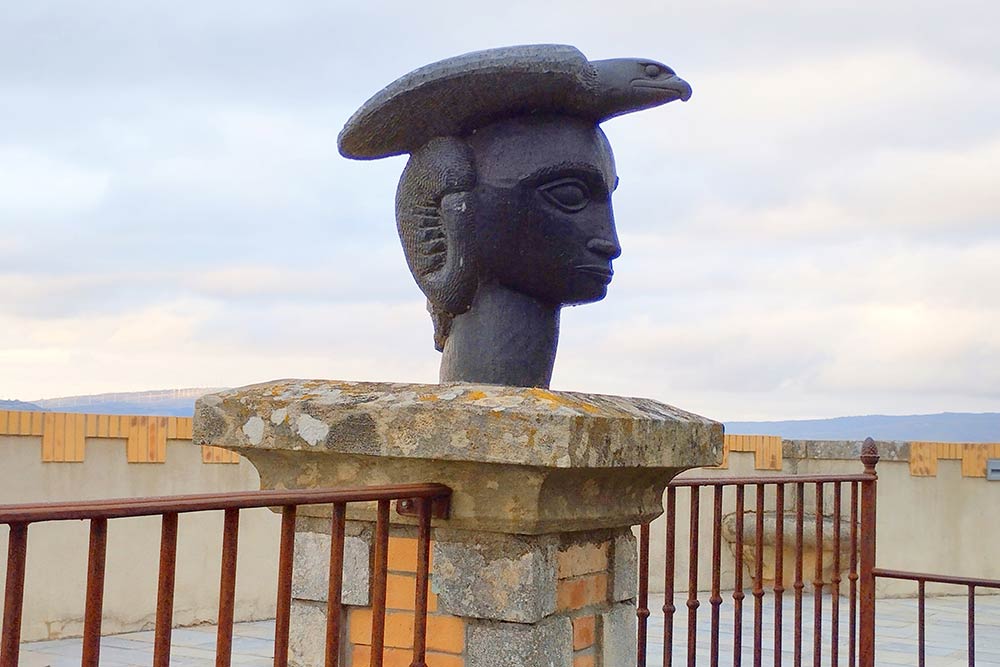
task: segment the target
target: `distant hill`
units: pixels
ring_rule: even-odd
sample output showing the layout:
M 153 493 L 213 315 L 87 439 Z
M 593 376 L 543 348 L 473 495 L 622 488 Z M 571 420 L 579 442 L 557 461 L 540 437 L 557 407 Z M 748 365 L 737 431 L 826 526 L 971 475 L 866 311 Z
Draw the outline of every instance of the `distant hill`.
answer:
M 26 402 L 18 400 L 0 400 L 0 410 L 31 411 L 45 411 L 45 409 L 34 403 Z
M 726 432 L 736 434 L 760 434 L 779 435 L 787 439 L 844 440 L 859 440 L 869 436 L 879 440 L 966 442 L 1000 442 L 1000 413 L 940 413 L 927 415 L 874 415 L 805 420 L 743 422 L 725 422 Z
M 123 414 L 166 416 L 192 416 L 195 400 L 205 394 L 219 391 L 219 388 L 188 388 L 137 392 L 113 393 L 34 400 L 33 403 L 47 410 L 77 413 Z

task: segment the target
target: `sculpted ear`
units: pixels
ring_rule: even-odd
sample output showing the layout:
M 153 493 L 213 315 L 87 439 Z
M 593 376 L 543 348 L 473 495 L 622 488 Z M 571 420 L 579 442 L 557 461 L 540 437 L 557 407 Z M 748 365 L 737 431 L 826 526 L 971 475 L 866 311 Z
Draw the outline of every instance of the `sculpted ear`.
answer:
M 456 192 L 444 196 L 441 202 L 440 213 L 447 246 L 447 256 L 444 265 L 434 278 L 433 285 L 435 292 L 434 296 L 426 295 L 443 310 L 453 315 L 464 313 L 470 308 L 478 285 L 478 253 L 475 243 L 475 235 L 473 213 L 473 194 L 469 192 Z
M 471 151 L 463 140 L 451 137 L 436 138 L 411 155 L 399 184 L 396 200 L 397 225 L 410 270 L 417 283 L 435 309 L 454 316 L 470 309 L 477 286 L 478 266 L 473 225 L 473 190 L 476 176 Z

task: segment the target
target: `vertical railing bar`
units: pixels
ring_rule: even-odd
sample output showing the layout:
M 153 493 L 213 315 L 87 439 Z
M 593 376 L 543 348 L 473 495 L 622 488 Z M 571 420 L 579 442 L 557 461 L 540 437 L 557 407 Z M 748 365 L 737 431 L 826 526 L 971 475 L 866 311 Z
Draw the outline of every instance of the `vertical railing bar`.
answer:
M 170 660 L 174 596 L 175 591 L 178 518 L 178 513 L 165 513 L 161 519 L 160 558 L 159 563 L 153 662 L 153 667 L 169 667 Z
M 823 601 L 822 594 L 824 585 L 823 566 L 824 524 L 824 484 L 819 482 L 815 484 L 815 549 L 814 590 L 813 667 L 822 667 L 822 613 Z
M 698 600 L 698 564 L 700 487 L 691 487 L 689 533 L 690 537 L 689 554 L 689 569 L 688 590 L 687 663 L 688 667 L 695 667 L 697 660 L 697 611 L 700 604 Z
M 389 516 L 390 502 L 386 500 L 379 500 L 376 523 L 375 538 L 375 558 L 373 578 L 372 595 L 371 667 L 382 667 L 383 662 L 386 614 L 386 599 L 388 556 L 389 528 Z
M 86 599 L 83 634 L 82 656 L 81 667 L 98 667 L 100 652 L 106 560 L 107 532 L 107 518 L 95 518 L 90 521 L 89 553 L 87 571 Z
M 755 576 L 753 592 L 754 600 L 754 667 L 761 667 L 762 663 L 763 598 L 764 593 L 763 584 L 763 560 L 764 520 L 764 484 L 757 484 L 755 499 Z
M 2 630 L 2 637 L 0 637 L 0 667 L 18 667 L 24 593 L 28 524 L 18 523 L 9 525 L 7 565 Z
M 858 539 L 858 518 L 859 486 L 858 482 L 852 482 L 850 497 L 850 533 L 849 578 L 849 650 L 848 663 L 849 667 L 856 667 L 858 648 L 857 625 L 858 612 L 857 605 L 858 559 L 859 544 Z
M 970 584 L 968 587 L 968 666 L 975 667 L 975 586 Z
M 296 517 L 297 509 L 295 505 L 283 506 L 280 536 L 274 643 L 274 654 L 273 661 L 274 667 L 287 667 L 288 661 L 292 579 L 293 571 Z
M 219 612 L 216 648 L 216 667 L 228 667 L 231 663 L 237 559 L 239 519 L 239 509 L 225 509 L 224 514 L 223 541 L 222 545 Z
M 664 614 L 664 632 L 663 663 L 664 667 L 672 667 L 673 645 L 673 632 L 674 616 L 676 609 L 674 602 L 675 574 L 676 510 L 676 489 L 668 486 L 667 493 L 665 551 L 664 574 L 664 604 L 662 610 Z
M 426 643 L 429 579 L 430 575 L 431 509 L 432 499 L 425 498 L 418 500 L 418 533 L 416 585 L 414 606 L 415 610 L 413 648 L 413 659 L 410 667 L 427 667 L 426 659 Z
M 918 580 L 918 667 L 925 667 L 925 661 L 926 629 L 925 622 L 926 618 L 925 601 L 925 580 Z
M 795 547 L 796 551 L 794 591 L 794 667 L 801 667 L 802 659 L 802 603 L 804 583 L 803 578 L 804 496 L 804 483 L 796 482 L 796 524 Z
M 782 598 L 784 590 L 783 581 L 784 555 L 784 499 L 785 483 L 777 483 L 775 504 L 776 508 L 775 559 L 774 606 L 774 667 L 782 667 L 782 623 L 783 619 Z
M 325 667 L 339 667 L 340 661 L 343 573 L 345 536 L 346 510 L 346 503 L 336 503 L 332 505 L 330 560 L 327 605 L 327 619 L 325 648 L 326 650 Z
M 712 587 L 710 601 L 711 608 L 710 661 L 711 667 L 718 667 L 719 661 L 720 609 L 722 601 L 721 592 L 721 540 L 723 493 L 724 489 L 723 485 L 716 485 L 714 491 L 712 550 Z
M 839 643 L 840 639 L 839 628 L 840 617 L 839 610 L 839 605 L 841 574 L 841 559 L 840 555 L 841 547 L 841 519 L 842 483 L 836 482 L 833 486 L 833 522 L 834 526 L 833 537 L 833 571 L 831 581 L 831 667 L 839 667 Z
M 745 504 L 745 488 L 744 484 L 737 484 L 736 489 L 735 537 L 735 556 L 734 589 L 733 595 L 734 607 L 733 661 L 734 667 L 740 667 L 742 663 L 742 609 L 745 596 L 743 588 L 744 560 L 744 526 Z
M 648 606 L 649 571 L 650 524 L 647 522 L 640 525 L 639 548 L 639 586 L 637 604 L 637 667 L 646 667 L 647 655 L 647 642 L 648 620 L 650 613 Z
M 859 595 L 859 667 L 875 667 L 875 613 L 876 609 L 875 594 L 876 526 L 877 483 L 876 468 L 879 458 L 876 444 L 872 438 L 867 438 L 863 444 L 861 457 L 865 473 L 870 478 L 861 482 L 861 505 Z

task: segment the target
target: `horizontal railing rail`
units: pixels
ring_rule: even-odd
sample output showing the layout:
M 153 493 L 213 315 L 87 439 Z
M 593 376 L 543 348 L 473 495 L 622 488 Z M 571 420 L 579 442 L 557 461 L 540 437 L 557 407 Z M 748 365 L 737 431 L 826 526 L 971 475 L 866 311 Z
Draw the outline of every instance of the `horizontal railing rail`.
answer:
M 119 518 L 161 516 L 161 532 L 153 663 L 154 667 L 169 667 L 170 655 L 179 514 L 221 510 L 224 514 L 216 659 L 216 666 L 227 666 L 231 663 L 239 522 L 240 510 L 270 507 L 281 509 L 275 631 L 274 666 L 284 667 L 288 664 L 290 612 L 296 514 L 299 506 L 331 504 L 331 543 L 326 638 L 326 667 L 341 665 L 342 605 L 346 510 L 348 503 L 377 502 L 372 580 L 372 663 L 380 666 L 384 645 L 390 509 L 393 500 L 398 513 L 417 517 L 417 567 L 414 606 L 413 665 L 425 664 L 431 518 L 446 516 L 452 490 L 440 484 L 411 484 L 337 489 L 278 490 L 12 505 L 0 506 L 0 524 L 9 525 L 7 569 L 0 649 L 0 667 L 16 667 L 18 663 L 24 595 L 29 526 L 38 523 L 69 520 L 90 520 L 90 529 L 82 653 L 82 667 L 96 667 L 99 663 L 105 573 L 108 520 Z
M 968 666 L 975 666 L 976 637 L 975 598 L 977 588 L 1000 589 L 1000 580 L 956 576 L 876 568 L 873 574 L 877 578 L 912 581 L 918 584 L 918 666 L 922 667 L 926 666 L 926 584 L 931 583 L 966 587 L 968 600 L 967 615 Z
M 763 484 L 767 485 L 801 483 L 811 484 L 820 483 L 838 483 L 863 482 L 875 480 L 877 476 L 867 473 L 858 473 L 858 474 L 804 475 L 763 475 L 740 477 L 692 477 L 676 478 L 671 481 L 668 486 L 677 488 L 692 487 L 703 487 L 749 485 Z

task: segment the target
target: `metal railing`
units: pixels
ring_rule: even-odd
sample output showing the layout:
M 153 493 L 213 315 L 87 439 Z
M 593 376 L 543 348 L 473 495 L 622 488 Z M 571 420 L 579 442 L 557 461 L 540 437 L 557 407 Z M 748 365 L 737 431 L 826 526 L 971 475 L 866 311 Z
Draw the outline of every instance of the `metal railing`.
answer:
M 774 523 L 773 637 L 769 638 L 775 667 L 782 666 L 785 585 L 791 585 L 793 598 L 793 664 L 798 667 L 803 663 L 803 602 L 810 574 L 804 571 L 807 486 L 814 500 L 813 570 L 812 575 L 812 662 L 815 667 L 822 665 L 826 645 L 832 666 L 841 662 L 840 607 L 842 552 L 848 552 L 848 618 L 847 665 L 874 666 L 874 599 L 876 467 L 879 458 L 873 440 L 867 439 L 860 456 L 865 470 L 858 474 L 732 477 L 674 479 L 666 491 L 665 522 L 663 667 L 672 667 L 674 642 L 677 515 L 677 496 L 682 489 L 689 495 L 686 664 L 692 667 L 697 663 L 697 622 L 700 604 L 699 593 L 700 506 L 702 491 L 711 489 L 712 509 L 709 660 L 712 667 L 720 662 L 722 542 L 724 492 L 731 488 L 735 497 L 732 614 L 732 646 L 734 667 L 740 667 L 743 659 L 744 602 L 748 592 L 753 598 L 751 633 L 754 667 L 762 667 L 764 651 L 764 571 L 765 515 L 770 495 Z M 650 524 L 640 526 L 637 665 L 646 667 L 649 629 L 649 566 Z M 824 581 L 825 502 L 828 491 L 832 493 L 832 574 L 829 584 Z M 794 549 L 794 581 L 787 582 L 784 575 L 786 545 Z M 753 550 L 750 590 L 745 590 L 745 549 L 750 544 Z M 828 584 L 831 594 L 831 615 L 825 627 L 823 615 L 823 591 Z M 786 523 L 791 523 L 793 534 L 790 545 L 785 540 Z M 744 526 L 748 514 L 753 514 L 750 532 Z M 849 526 L 845 533 L 842 519 L 847 518 Z M 830 642 L 823 645 L 824 629 Z
M 875 568 L 874 576 L 878 578 L 915 581 L 918 587 L 918 666 L 924 667 L 926 663 L 926 583 L 955 585 L 966 587 L 968 599 L 967 616 L 968 665 L 971 667 L 975 665 L 976 636 L 975 603 L 976 588 L 987 588 L 1000 590 L 1000 580 L 994 580 L 922 573 Z
M 412 666 L 425 667 L 431 517 L 446 514 L 452 490 L 440 484 L 415 484 L 358 488 L 246 492 L 0 506 L 0 523 L 10 527 L 0 654 L 0 667 L 16 667 L 18 663 L 29 527 L 37 523 L 66 520 L 89 520 L 90 528 L 82 654 L 82 666 L 95 667 L 99 664 L 108 524 L 111 519 L 161 515 L 161 535 L 153 662 L 154 667 L 169 667 L 179 514 L 214 510 L 224 512 L 220 594 L 216 648 L 216 666 L 229 666 L 231 659 L 234 614 L 239 515 L 242 509 L 281 507 L 281 520 L 276 609 L 274 667 L 285 667 L 288 661 L 290 612 L 296 512 L 300 505 L 332 504 L 329 590 L 327 600 L 326 667 L 340 665 L 344 546 L 347 503 L 377 502 L 372 583 L 372 666 L 381 667 L 384 646 L 390 507 L 396 500 L 398 513 L 417 516 L 417 563 Z

